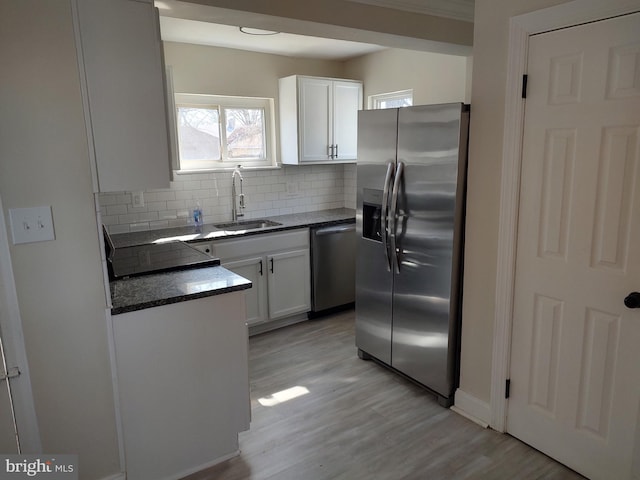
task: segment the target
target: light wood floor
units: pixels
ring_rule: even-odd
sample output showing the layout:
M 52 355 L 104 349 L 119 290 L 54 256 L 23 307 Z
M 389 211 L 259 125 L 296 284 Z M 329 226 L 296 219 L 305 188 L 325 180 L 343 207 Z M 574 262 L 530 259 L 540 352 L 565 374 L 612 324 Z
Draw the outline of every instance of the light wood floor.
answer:
M 327 318 L 309 321 L 250 338 L 250 372 L 252 396 L 252 421 L 250 431 L 240 434 L 241 455 L 205 471 L 189 476 L 186 480 L 344 480 L 373 479 L 388 480 L 491 479 L 582 479 L 579 475 L 512 437 L 483 428 L 449 410 L 439 406 L 433 397 L 423 390 L 376 364 L 358 359 L 354 342 L 354 311 L 348 311 Z M 270 407 L 261 405 L 257 400 L 293 387 L 305 387 L 310 393 Z

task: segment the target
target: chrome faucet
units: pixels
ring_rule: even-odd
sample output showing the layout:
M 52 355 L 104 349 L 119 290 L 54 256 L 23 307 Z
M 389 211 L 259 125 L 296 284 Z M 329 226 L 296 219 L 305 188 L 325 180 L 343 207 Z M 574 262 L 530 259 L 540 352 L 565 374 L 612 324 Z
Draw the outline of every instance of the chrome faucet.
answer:
M 243 217 L 244 215 L 243 211 L 245 207 L 244 195 L 242 188 L 243 178 L 240 170 L 242 165 L 238 165 L 234 170 L 232 174 L 232 221 L 235 222 L 237 221 L 239 217 Z M 238 213 L 238 207 L 236 199 L 236 176 L 238 176 L 240 180 L 240 194 L 238 195 L 239 199 L 239 207 L 240 213 Z

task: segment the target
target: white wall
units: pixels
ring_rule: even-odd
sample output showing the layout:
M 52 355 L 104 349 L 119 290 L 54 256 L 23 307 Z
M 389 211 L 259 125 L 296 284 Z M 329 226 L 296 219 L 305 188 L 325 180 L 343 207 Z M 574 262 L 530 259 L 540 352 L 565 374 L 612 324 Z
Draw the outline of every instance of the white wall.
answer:
M 367 95 L 412 88 L 414 92 L 414 104 L 455 102 L 468 100 L 470 93 L 470 59 L 464 57 L 395 49 L 389 49 L 342 62 L 296 58 L 215 47 L 165 42 L 165 62 L 172 67 L 175 92 L 180 93 L 197 93 L 275 98 L 277 126 L 278 78 L 294 74 L 360 79 L 364 81 L 365 107 Z M 189 212 L 198 200 L 203 210 L 205 223 L 229 221 L 231 217 L 230 186 L 230 172 L 176 175 L 169 189 L 145 192 L 146 205 L 141 208 L 133 207 L 130 192 L 100 195 L 102 219 L 112 233 L 116 233 L 184 225 L 190 222 Z M 253 218 L 343 207 L 356 208 L 356 170 L 353 164 L 331 166 L 285 166 L 281 170 L 246 172 L 244 184 L 247 204 L 247 218 Z M 292 186 L 298 193 L 289 193 Z
M 507 56 L 508 23 L 510 17 L 562 3 L 562 0 L 475 0 L 474 48 L 472 86 L 467 206 L 464 290 L 462 328 L 461 390 L 484 402 L 490 402 L 492 347 L 493 343 L 495 307 L 497 250 L 500 184 L 501 178 Z
M 278 78 L 294 74 L 336 77 L 344 77 L 342 62 L 299 58 L 207 46 L 165 42 L 165 63 L 172 68 L 175 93 L 195 93 L 275 98 L 276 135 L 279 139 L 278 120 Z M 198 200 L 203 210 L 205 223 L 231 221 L 231 171 L 225 172 L 175 175 L 169 189 L 145 192 L 145 206 L 141 208 L 133 207 L 130 192 L 99 195 L 102 219 L 112 233 L 117 233 L 185 225 L 190 223 L 190 211 Z M 302 166 L 285 166 L 277 170 L 245 170 L 243 186 L 247 205 L 245 212 L 247 219 L 344 207 L 343 165 Z
M 82 479 L 102 478 L 120 472 L 105 318 L 105 296 L 79 81 L 69 0 L 0 0 L 0 166 L 0 189 L 7 219 L 9 208 L 45 205 L 52 205 L 56 239 L 52 241 L 14 246 L 10 248 L 30 370 L 43 452 L 79 454 Z
M 363 56 L 345 62 L 345 73 L 350 77 L 362 79 L 364 83 L 365 106 L 369 95 L 413 89 L 413 105 L 455 102 L 465 102 L 465 94 L 467 87 L 467 61 L 466 57 L 396 49 L 389 49 Z

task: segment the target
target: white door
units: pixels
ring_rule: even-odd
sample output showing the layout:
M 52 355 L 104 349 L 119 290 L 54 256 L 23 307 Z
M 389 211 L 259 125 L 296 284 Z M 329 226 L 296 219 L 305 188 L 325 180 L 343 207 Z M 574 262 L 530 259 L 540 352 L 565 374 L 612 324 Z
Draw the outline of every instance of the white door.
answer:
M 293 314 L 306 312 L 310 310 L 310 265 L 309 252 L 308 248 L 267 256 L 268 270 L 268 281 L 269 315 L 270 319 L 278 318 Z
M 222 265 L 228 269 L 241 276 L 246 278 L 252 282 L 252 288 L 245 291 L 245 296 L 247 319 L 247 324 L 252 325 L 266 320 L 266 267 L 263 257 L 256 257 L 230 262 L 226 262 Z
M 528 89 L 526 102 L 511 363 L 511 384 L 507 423 L 508 432 L 592 479 L 640 479 L 640 309 L 627 309 L 622 302 L 629 293 L 640 289 L 640 13 L 531 37 L 528 60 Z
M 335 81 L 333 91 L 333 144 L 335 145 L 334 154 L 336 160 L 355 160 L 357 157 L 357 142 L 358 110 L 362 110 L 362 84 L 357 82 L 351 82 Z
M 299 78 L 299 113 L 300 161 L 311 161 L 328 160 L 329 156 L 330 134 L 330 129 L 332 113 L 330 107 L 332 92 L 332 81 L 320 78 Z

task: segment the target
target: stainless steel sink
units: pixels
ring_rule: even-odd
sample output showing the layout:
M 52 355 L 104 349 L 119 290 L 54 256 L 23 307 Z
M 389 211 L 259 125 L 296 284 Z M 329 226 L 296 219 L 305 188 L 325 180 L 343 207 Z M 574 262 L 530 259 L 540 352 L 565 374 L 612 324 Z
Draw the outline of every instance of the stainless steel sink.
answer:
M 256 219 L 254 220 L 250 220 L 233 222 L 216 224 L 214 226 L 220 230 L 231 231 L 237 231 L 258 230 L 281 225 L 283 224 L 269 220 L 263 219 Z

